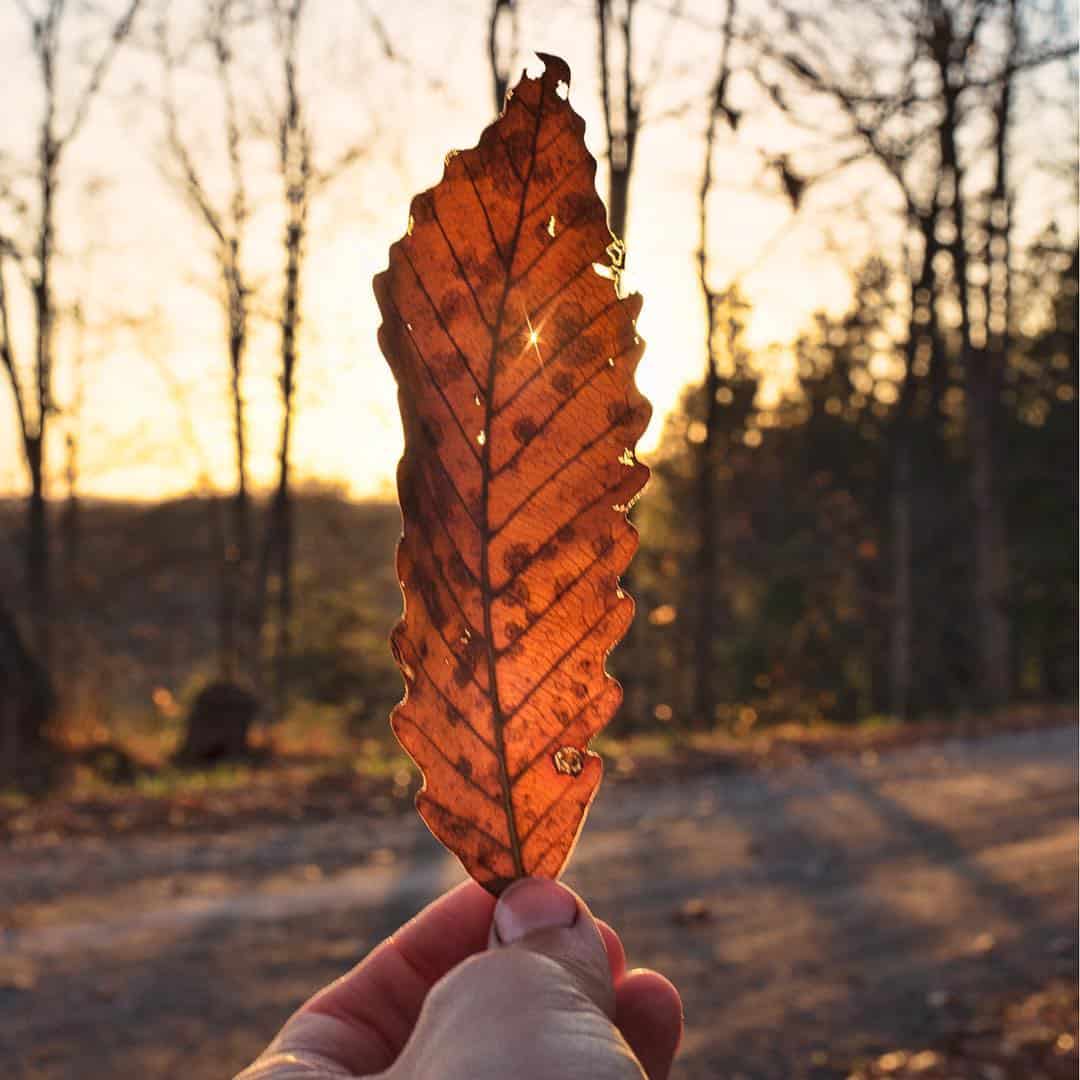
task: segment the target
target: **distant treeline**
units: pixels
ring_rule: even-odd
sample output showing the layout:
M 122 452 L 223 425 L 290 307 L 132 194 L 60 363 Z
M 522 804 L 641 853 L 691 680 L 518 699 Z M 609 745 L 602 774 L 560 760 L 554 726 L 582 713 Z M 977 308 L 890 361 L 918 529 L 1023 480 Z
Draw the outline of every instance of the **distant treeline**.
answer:
M 730 353 L 718 397 L 721 436 L 712 447 L 714 602 L 706 623 L 716 705 L 709 721 L 695 708 L 693 670 L 700 640 L 697 501 L 704 404 L 701 386 L 688 388 L 680 409 L 668 418 L 648 489 L 634 512 L 643 544 L 635 564 L 637 639 L 615 651 L 609 664 L 634 690 L 616 728 L 625 731 L 654 725 L 748 727 L 769 722 L 855 721 L 888 712 L 892 578 L 891 467 L 897 391 L 882 329 L 890 317 L 891 282 L 884 264 L 872 263 L 860 273 L 853 306 L 843 318 L 820 317 L 795 346 L 799 378 L 782 400 L 764 409 L 758 389 L 762 359 L 751 356 L 741 338 L 746 312 L 735 296 L 727 307 Z M 116 719 L 155 724 L 215 675 L 219 500 L 194 498 L 153 505 L 82 504 L 77 552 L 56 551 L 58 590 L 56 670 L 66 717 L 107 727 Z M 1008 515 L 1013 697 L 1018 700 L 1068 700 L 1077 688 L 1077 264 L 1074 256 L 1047 264 L 1039 332 L 1015 340 L 1000 399 L 1001 463 Z M 386 638 L 402 607 L 393 560 L 401 519 L 393 503 L 349 503 L 336 491 L 298 495 L 294 645 L 289 660 L 290 710 L 343 719 L 356 734 L 381 735 L 401 687 Z M 973 553 L 962 389 L 951 366 L 937 384 L 922 379 L 913 422 L 913 715 L 947 713 L 979 701 L 970 596 Z M 18 502 L 0 503 L 0 530 L 16 538 L 23 521 Z M 0 570 L 8 595 L 25 598 L 14 558 Z
M 859 274 L 852 310 L 839 320 L 821 316 L 797 344 L 798 385 L 774 408 L 760 408 L 758 378 L 741 338 L 745 312 L 734 297 L 726 308 L 731 349 L 718 393 L 721 437 L 714 441 L 708 466 L 713 480 L 714 602 L 707 618 L 716 721 L 742 729 L 760 722 L 829 720 L 847 722 L 889 712 L 890 631 L 893 618 L 892 503 L 899 361 L 882 350 L 892 312 L 893 282 L 885 265 L 874 261 Z M 1001 489 L 1007 506 L 1012 695 L 1017 700 L 1072 700 L 1077 690 L 1077 355 L 1077 260 L 1075 251 L 1041 259 L 1042 278 L 1023 298 L 1038 331 L 1014 338 L 996 406 Z M 971 596 L 974 553 L 965 423 L 965 393 L 955 345 L 946 331 L 937 364 L 925 366 L 910 416 L 912 576 L 911 715 L 946 713 L 980 704 Z M 703 592 L 696 547 L 700 458 L 705 401 L 701 385 L 687 390 L 680 411 L 668 419 L 649 488 L 636 513 L 643 543 L 637 569 L 640 639 L 632 667 L 616 652 L 612 664 L 627 682 L 644 683 L 656 717 L 675 724 L 705 724 L 695 708 L 692 672 L 701 627 L 695 615 Z

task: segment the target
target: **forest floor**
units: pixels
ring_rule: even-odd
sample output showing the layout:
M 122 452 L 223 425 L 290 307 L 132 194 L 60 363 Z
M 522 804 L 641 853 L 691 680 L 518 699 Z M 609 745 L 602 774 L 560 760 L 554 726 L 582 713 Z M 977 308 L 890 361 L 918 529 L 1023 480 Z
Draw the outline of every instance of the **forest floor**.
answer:
M 395 817 L 410 807 L 419 775 L 391 737 L 357 739 L 335 724 L 289 722 L 270 730 L 256 729 L 248 758 L 195 768 L 175 768 L 170 762 L 180 731 L 176 726 L 109 739 L 105 730 L 62 729 L 57 741 L 67 751 L 57 764 L 52 782 L 36 795 L 0 788 L 0 850 L 7 842 L 18 849 L 59 844 L 69 838 L 156 832 L 212 832 L 273 823 L 328 821 L 350 814 Z M 951 716 L 904 724 L 884 719 L 853 725 L 770 725 L 741 732 L 687 732 L 654 724 L 650 732 L 619 738 L 603 732 L 592 744 L 606 760 L 606 785 L 650 783 L 681 777 L 793 766 L 825 756 L 866 758 L 902 747 L 1008 732 L 1035 731 L 1076 722 L 1076 708 L 1063 705 L 1014 706 L 992 715 Z
M 688 1028 L 676 1077 L 829 1079 L 889 1076 L 1002 1080 L 1077 1075 L 1077 734 L 1072 725 L 819 755 L 752 768 L 647 773 L 634 782 L 604 785 L 567 879 L 623 934 L 631 963 L 653 965 L 671 976 L 684 994 Z M 353 809 L 332 817 L 250 823 L 246 828 L 58 831 L 53 838 L 15 829 L 0 852 L 0 1058 L 12 1080 L 137 1076 L 221 1080 L 251 1058 L 301 999 L 343 970 L 430 898 L 460 878 L 460 871 L 411 814 Z

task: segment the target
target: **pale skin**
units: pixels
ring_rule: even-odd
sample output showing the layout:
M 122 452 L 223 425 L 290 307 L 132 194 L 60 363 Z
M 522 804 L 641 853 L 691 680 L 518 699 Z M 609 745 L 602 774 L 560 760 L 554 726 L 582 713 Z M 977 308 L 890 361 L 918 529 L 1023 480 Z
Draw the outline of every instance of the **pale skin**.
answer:
M 593 916 L 579 897 L 563 885 L 539 879 L 524 879 L 509 887 L 498 902 L 474 882 L 466 882 L 442 896 L 374 950 L 357 967 L 316 994 L 291 1017 L 268 1048 L 237 1080 L 320 1080 L 324 1078 L 363 1077 L 398 1080 L 667 1080 L 681 1034 L 683 1009 L 676 988 L 658 972 L 642 969 L 627 971 L 624 949 L 615 931 Z

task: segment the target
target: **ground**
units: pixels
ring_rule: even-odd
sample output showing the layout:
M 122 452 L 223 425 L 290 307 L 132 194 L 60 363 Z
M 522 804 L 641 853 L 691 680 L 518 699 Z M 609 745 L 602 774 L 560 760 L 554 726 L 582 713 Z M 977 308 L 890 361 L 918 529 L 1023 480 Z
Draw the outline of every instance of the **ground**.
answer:
M 1077 877 L 1076 730 L 1073 726 L 826 757 L 810 761 L 605 785 L 567 879 L 624 935 L 631 962 L 661 968 L 679 985 L 686 1003 L 687 1033 L 677 1077 L 812 1078 L 895 1075 L 1005 1078 L 1076 1076 Z M 183 1076 L 192 1080 L 227 1077 L 255 1054 L 299 1000 L 344 969 L 461 872 L 411 815 L 349 813 L 324 821 L 283 822 L 218 832 L 13 836 L 0 857 L 0 1057 L 12 1078 Z M 949 1068 L 950 1054 L 966 1047 L 964 1061 Z

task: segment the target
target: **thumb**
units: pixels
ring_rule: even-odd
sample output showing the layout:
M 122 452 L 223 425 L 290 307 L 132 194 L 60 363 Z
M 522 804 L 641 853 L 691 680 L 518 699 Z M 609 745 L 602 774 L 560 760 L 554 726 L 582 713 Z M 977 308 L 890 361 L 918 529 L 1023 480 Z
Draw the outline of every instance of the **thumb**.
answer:
M 584 902 L 568 888 L 554 881 L 537 878 L 526 878 L 515 882 L 504 891 L 495 907 L 489 939 L 489 948 L 522 950 L 548 959 L 561 967 L 571 983 L 603 1013 L 610 1019 L 615 1014 L 615 995 L 608 958 L 598 925 Z
M 508 887 L 495 906 L 488 950 L 465 961 L 443 978 L 430 990 L 408 1045 L 382 1080 L 409 1080 L 437 1076 L 444 1080 L 512 1077 L 516 1080 L 544 1080 L 552 1076 L 573 1080 L 644 1080 L 644 1071 L 614 1023 L 615 996 L 609 962 L 599 928 L 585 904 L 570 889 L 548 880 L 524 879 Z

